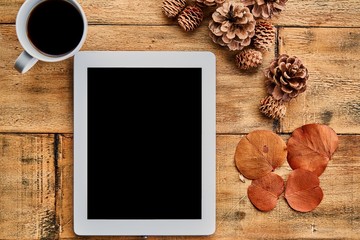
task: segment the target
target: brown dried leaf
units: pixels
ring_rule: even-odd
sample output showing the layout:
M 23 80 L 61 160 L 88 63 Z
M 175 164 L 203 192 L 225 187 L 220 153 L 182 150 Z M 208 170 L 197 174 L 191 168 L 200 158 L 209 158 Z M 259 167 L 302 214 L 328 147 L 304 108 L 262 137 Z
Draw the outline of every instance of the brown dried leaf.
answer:
M 296 129 L 292 134 L 287 143 L 288 154 L 287 158 L 288 162 L 292 169 L 296 169 L 300 168 L 312 171 L 319 176 L 323 173 L 328 163 L 338 146 L 338 137 L 334 130 L 326 125 L 318 124 L 308 124 Z
M 285 194 L 285 198 L 291 208 L 297 211 L 304 212 L 308 212 L 313 210 L 319 205 L 323 198 L 323 192 L 319 185 L 320 184 L 318 176 L 313 172 L 298 168 L 300 169 L 293 170 L 290 174 L 287 181 L 286 185 Z
M 235 160 L 236 166 L 240 173 L 245 177 L 249 179 L 257 179 L 264 176 L 283 164 L 285 162 L 287 154 L 286 145 L 282 138 L 273 132 L 268 130 L 255 130 L 244 137 L 240 140 L 236 148 L 235 155 Z
M 263 177 L 252 181 L 251 185 L 248 188 L 248 196 L 253 205 L 258 209 L 262 211 L 270 211 L 276 207 L 279 196 L 283 193 L 284 189 L 284 181 L 280 176 L 276 174 L 271 172 Z

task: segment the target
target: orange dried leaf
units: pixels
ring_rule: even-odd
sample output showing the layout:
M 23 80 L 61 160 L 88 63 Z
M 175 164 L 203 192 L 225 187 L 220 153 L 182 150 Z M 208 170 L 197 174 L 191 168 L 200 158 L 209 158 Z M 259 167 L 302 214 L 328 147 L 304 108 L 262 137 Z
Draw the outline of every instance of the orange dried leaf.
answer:
M 257 179 L 264 176 L 283 164 L 285 162 L 287 154 L 286 145 L 282 138 L 273 132 L 268 130 L 255 130 L 244 137 L 240 140 L 236 148 L 235 155 L 235 160 L 236 166 L 240 173 L 245 177 L 249 179 Z
M 284 182 L 282 178 L 278 175 L 274 173 L 270 173 L 262 177 L 252 181 L 251 185 L 248 188 L 248 196 L 253 205 L 258 209 L 262 211 L 269 211 L 275 208 L 279 197 L 284 191 Z
M 292 169 L 296 169 L 300 168 L 312 171 L 319 176 L 323 173 L 328 163 L 338 146 L 338 137 L 334 130 L 326 125 L 318 124 L 308 124 L 296 129 L 292 134 L 287 143 L 288 154 L 287 158 L 288 162 Z
M 293 170 L 290 174 L 287 181 L 286 186 L 285 193 L 285 197 L 290 207 L 297 211 L 304 212 L 308 212 L 313 210 L 319 205 L 323 198 L 323 192 L 319 185 L 320 184 L 318 176 L 313 172 L 298 168 L 300 169 Z

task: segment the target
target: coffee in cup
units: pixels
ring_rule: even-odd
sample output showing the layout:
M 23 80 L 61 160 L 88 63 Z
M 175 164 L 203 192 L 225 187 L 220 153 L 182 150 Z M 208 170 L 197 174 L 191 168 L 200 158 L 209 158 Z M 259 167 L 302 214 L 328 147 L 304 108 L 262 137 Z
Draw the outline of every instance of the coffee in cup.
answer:
M 87 22 L 85 14 L 76 0 L 27 0 L 21 7 L 18 13 L 16 21 L 16 29 L 19 40 L 24 50 L 15 62 L 15 67 L 19 72 L 24 73 L 30 69 L 38 60 L 49 62 L 54 62 L 66 59 L 74 55 L 82 46 L 85 40 L 87 31 Z

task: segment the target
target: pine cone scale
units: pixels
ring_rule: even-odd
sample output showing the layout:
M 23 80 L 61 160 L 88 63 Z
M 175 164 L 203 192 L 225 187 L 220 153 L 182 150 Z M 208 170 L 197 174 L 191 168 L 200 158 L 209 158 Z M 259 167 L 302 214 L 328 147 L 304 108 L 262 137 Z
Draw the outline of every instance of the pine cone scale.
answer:
M 279 66 L 279 70 L 280 69 L 282 73 L 286 73 L 286 72 L 290 66 L 290 65 L 285 64 L 287 63 L 281 62 L 280 62 Z
M 307 73 L 304 71 L 298 71 L 295 76 L 297 78 L 304 78 L 305 77 Z
M 281 77 L 287 79 L 288 80 L 292 78 L 290 76 L 286 71 L 282 73 L 283 76 Z
M 288 85 L 288 82 L 284 80 L 285 79 L 281 76 L 279 79 L 279 83 L 279 84 L 287 86 L 285 85 Z M 276 80 L 275 81 L 276 84 L 278 81 Z
M 293 89 L 286 86 L 287 85 L 283 85 L 282 84 L 281 89 L 284 93 L 288 93 L 289 94 L 293 92 Z
M 269 50 L 271 46 L 275 41 L 275 36 L 276 32 L 275 28 L 271 23 L 264 21 L 257 21 L 255 28 L 255 35 L 253 39 L 255 48 L 263 50 Z
M 301 90 L 303 86 L 303 85 L 302 83 L 298 81 L 293 81 L 295 82 L 291 81 L 288 81 L 288 83 L 290 87 L 295 89 L 297 90 Z
M 253 49 L 246 49 L 237 54 L 235 58 L 237 66 L 241 69 L 247 70 L 248 69 L 257 67 L 262 64 L 262 59 L 263 61 L 262 54 L 262 53 Z
M 204 15 L 202 9 L 196 6 L 188 6 L 179 14 L 178 19 L 178 24 L 186 31 L 192 31 L 198 27 L 199 27 L 201 23 L 203 20 Z
M 165 15 L 170 18 L 174 18 L 175 17 L 185 8 L 186 4 L 186 0 L 165 0 L 164 2 L 163 0 L 162 10 Z
M 286 2 L 289 0 L 252 0 L 254 1 L 248 0 L 243 0 L 241 1 L 244 5 L 245 6 L 250 8 L 252 13 L 256 18 L 269 19 L 273 17 L 275 15 L 279 15 L 281 11 L 285 9 Z
M 222 36 L 222 40 L 225 44 L 229 44 L 231 41 L 232 40 L 225 35 Z
M 293 98 L 297 97 L 298 95 L 306 90 L 306 83 L 309 77 L 307 68 L 303 65 L 300 59 L 295 56 L 291 57 L 285 54 L 284 54 L 273 60 L 269 67 L 265 70 L 266 82 L 268 93 L 274 97 L 274 99 L 278 100 L 289 101 Z
M 271 96 L 267 96 L 267 97 L 261 100 L 260 103 L 260 108 L 259 108 L 262 113 L 268 117 L 275 119 L 280 119 L 284 117 L 286 113 L 286 107 L 281 100 L 277 100 L 275 99 Z
M 217 43 L 222 46 L 227 46 L 231 50 L 241 50 L 245 47 L 251 44 L 251 39 L 254 35 L 256 22 L 254 18 L 249 9 L 238 3 L 232 2 L 226 2 L 216 9 L 212 15 L 212 18 L 209 23 L 210 34 L 213 42 Z
M 221 23 L 227 20 L 226 19 L 226 18 L 218 12 L 214 12 L 212 15 L 212 17 L 213 21 L 217 23 Z
M 223 4 L 226 1 L 224 0 L 196 0 L 196 5 L 203 8 L 204 7 L 212 7 L 214 6 Z

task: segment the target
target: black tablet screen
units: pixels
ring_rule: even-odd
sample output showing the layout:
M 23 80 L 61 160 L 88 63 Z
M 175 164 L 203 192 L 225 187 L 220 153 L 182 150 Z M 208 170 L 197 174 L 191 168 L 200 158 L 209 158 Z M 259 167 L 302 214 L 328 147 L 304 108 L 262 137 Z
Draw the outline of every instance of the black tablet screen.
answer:
M 201 99 L 201 81 L 202 73 L 201 68 L 88 68 L 88 182 L 87 211 L 88 219 L 201 219 L 201 121 L 202 104 Z

